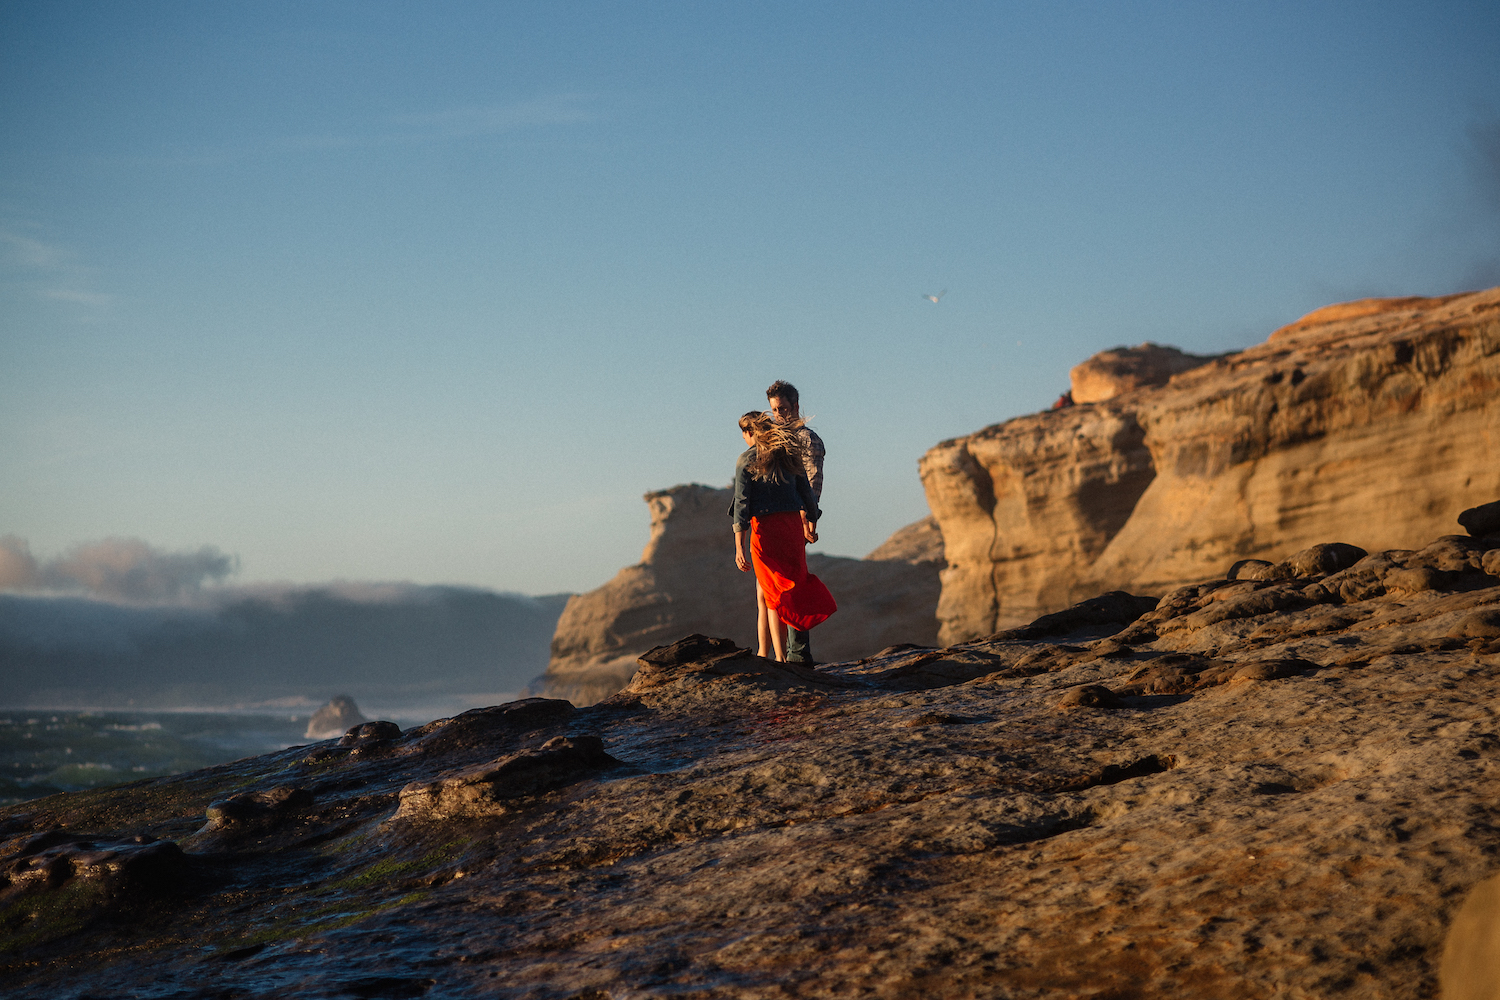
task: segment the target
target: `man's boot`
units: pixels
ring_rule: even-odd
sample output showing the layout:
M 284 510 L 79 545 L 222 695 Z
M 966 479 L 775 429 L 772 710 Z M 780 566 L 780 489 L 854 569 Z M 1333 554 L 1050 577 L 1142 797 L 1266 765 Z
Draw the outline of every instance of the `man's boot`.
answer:
M 810 648 L 810 631 L 788 627 L 787 634 L 786 657 L 788 662 L 802 663 L 810 666 L 815 665 Z

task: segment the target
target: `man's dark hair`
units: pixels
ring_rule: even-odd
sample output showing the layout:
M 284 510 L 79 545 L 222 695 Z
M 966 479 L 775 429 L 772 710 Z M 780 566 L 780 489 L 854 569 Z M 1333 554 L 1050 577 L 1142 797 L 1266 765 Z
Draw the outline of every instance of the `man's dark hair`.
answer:
M 798 390 L 790 383 L 783 380 L 775 380 L 768 388 L 766 392 L 767 399 L 780 398 L 788 402 L 794 407 L 799 407 L 799 397 Z

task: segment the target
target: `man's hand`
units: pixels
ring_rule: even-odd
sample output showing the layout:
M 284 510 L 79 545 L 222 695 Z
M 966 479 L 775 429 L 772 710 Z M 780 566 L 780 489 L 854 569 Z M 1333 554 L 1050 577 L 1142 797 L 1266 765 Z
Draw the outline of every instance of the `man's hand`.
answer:
M 803 530 L 805 541 L 810 544 L 818 542 L 818 535 L 816 529 L 816 524 L 807 520 L 804 513 L 803 520 Z

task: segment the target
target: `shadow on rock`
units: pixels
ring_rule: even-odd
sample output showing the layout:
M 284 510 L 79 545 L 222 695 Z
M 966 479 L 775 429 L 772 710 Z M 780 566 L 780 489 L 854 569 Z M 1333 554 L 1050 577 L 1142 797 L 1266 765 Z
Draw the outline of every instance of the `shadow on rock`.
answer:
M 103 918 L 137 922 L 188 890 L 194 881 L 193 865 L 175 843 L 142 836 L 122 840 L 50 831 L 12 840 L 0 847 L 0 953 L 19 951 L 72 934 Z

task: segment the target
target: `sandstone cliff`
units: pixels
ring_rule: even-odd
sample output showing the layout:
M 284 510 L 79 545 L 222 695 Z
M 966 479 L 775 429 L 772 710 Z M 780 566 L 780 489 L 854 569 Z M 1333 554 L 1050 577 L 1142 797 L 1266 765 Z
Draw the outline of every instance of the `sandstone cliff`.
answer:
M 636 670 L 636 658 L 651 648 L 695 632 L 729 637 L 746 646 L 754 646 L 755 587 L 753 575 L 737 571 L 733 559 L 733 539 L 726 513 L 732 492 L 692 483 L 645 495 L 651 518 L 651 534 L 640 563 L 623 569 L 606 585 L 570 599 L 559 620 L 546 673 L 532 685 L 539 694 L 568 699 L 579 705 L 591 704 L 622 689 Z M 838 602 L 839 612 L 813 632 L 813 651 L 818 660 L 854 659 L 898 643 L 927 644 L 936 641 L 941 538 L 931 517 L 902 529 L 863 560 L 808 553 L 809 568 L 826 582 Z
M 1194 362 L 1163 385 L 1143 385 L 1093 403 L 1019 418 L 931 448 L 919 465 L 930 506 L 942 530 L 947 560 L 938 614 L 943 643 L 985 636 L 1109 589 L 1156 594 L 1211 575 L 1235 559 L 1278 558 L 1330 537 L 1374 551 L 1445 531 L 1453 511 L 1500 494 L 1500 289 L 1441 298 L 1369 300 L 1324 308 L 1274 333 L 1266 343 L 1212 360 L 1163 361 L 1152 370 Z M 1080 367 L 1099 384 L 1112 363 L 1107 353 Z M 1123 380 L 1144 363 L 1132 355 L 1120 360 Z
M 1123 347 L 1101 352 L 1070 369 L 1070 399 L 1076 404 L 1100 402 L 1139 388 L 1167 384 L 1173 376 L 1214 361 L 1216 356 L 1193 355 L 1172 347 L 1146 342 L 1134 348 Z
M 168 997 L 722 998 L 1311 998 L 1490 1000 L 1499 963 L 1500 753 L 1500 506 L 1464 517 L 1471 535 L 1401 539 L 1410 548 L 1365 554 L 1334 541 L 1272 563 L 1237 565 L 1156 601 L 1108 594 L 1003 635 L 947 648 L 903 649 L 814 671 L 761 659 L 725 640 L 694 635 L 646 653 L 628 690 L 592 708 L 533 698 L 407 729 L 372 721 L 330 741 L 189 773 L 0 808 L 0 977 L 7 998 Z

